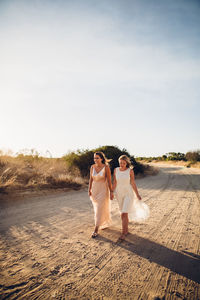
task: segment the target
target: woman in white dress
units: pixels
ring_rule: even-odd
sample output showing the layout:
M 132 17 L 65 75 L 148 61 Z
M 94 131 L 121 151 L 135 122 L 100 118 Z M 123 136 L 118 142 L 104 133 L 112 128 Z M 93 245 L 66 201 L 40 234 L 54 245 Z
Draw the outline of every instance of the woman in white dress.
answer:
M 92 202 L 94 210 L 95 228 L 92 237 L 95 238 L 98 234 L 99 228 L 105 228 L 109 226 L 111 222 L 110 211 L 110 199 L 113 199 L 113 195 L 111 179 L 111 173 L 107 161 L 103 152 L 95 152 L 94 155 L 94 163 L 91 167 L 90 172 L 90 176 L 88 193 Z
M 125 239 L 125 237 L 128 233 L 128 221 L 136 221 L 138 222 L 146 220 L 149 216 L 149 208 L 142 200 L 137 188 L 135 181 L 133 169 L 131 167 L 131 163 L 130 158 L 125 155 L 119 156 L 119 167 L 114 170 L 113 186 L 113 190 L 115 190 L 115 194 L 119 205 L 119 210 L 121 214 L 122 226 L 122 233 L 119 239 Z

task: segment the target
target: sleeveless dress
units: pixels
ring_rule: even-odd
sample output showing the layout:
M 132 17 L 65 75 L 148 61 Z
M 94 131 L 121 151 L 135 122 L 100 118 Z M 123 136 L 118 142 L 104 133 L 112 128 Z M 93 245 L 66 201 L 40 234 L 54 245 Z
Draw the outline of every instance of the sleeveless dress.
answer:
M 118 202 L 120 213 L 128 213 L 128 215 L 129 221 L 133 221 L 140 222 L 146 220 L 149 216 L 149 208 L 142 200 L 138 200 L 132 187 L 130 181 L 130 168 L 124 171 L 120 171 L 120 169 L 116 167 L 116 176 L 117 184 L 115 192 L 116 197 Z
M 90 197 L 91 200 L 93 205 L 94 211 L 95 226 L 100 226 L 100 228 L 104 228 L 108 227 L 111 223 L 110 210 L 110 195 L 108 185 L 106 178 L 105 167 L 104 166 L 102 170 L 101 171 L 97 173 L 94 167 L 91 175 L 93 179 L 91 191 L 92 195 Z

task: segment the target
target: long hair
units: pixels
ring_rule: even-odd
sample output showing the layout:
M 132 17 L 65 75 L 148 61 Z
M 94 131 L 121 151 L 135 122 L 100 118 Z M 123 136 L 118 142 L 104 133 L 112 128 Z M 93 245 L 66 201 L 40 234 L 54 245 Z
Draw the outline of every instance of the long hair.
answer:
M 131 164 L 131 162 L 130 158 L 126 155 L 121 155 L 118 159 L 118 161 L 123 160 L 126 162 L 126 167 L 129 168 L 133 168 Z
M 99 156 L 102 160 L 103 165 L 104 164 L 108 164 L 108 163 L 110 160 L 106 158 L 105 154 L 103 152 L 99 151 L 95 152 L 94 154 Z

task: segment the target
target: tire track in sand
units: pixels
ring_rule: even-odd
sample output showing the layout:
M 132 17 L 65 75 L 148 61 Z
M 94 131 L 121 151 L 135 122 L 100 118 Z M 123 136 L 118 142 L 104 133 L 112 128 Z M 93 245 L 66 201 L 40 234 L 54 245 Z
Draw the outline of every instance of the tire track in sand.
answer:
M 158 176 L 144 178 L 137 183 L 145 195 L 143 199 L 151 206 L 151 217 L 146 223 L 130 225 L 130 234 L 125 242 L 117 242 L 120 232 L 120 218 L 115 217 L 115 226 L 101 232 L 99 237 L 94 240 L 89 237 L 93 228 L 93 213 L 91 208 L 89 212 L 84 206 L 88 207 L 88 196 L 82 192 L 76 198 L 76 193 L 63 199 L 52 198 L 50 203 L 51 213 L 39 211 L 38 219 L 33 222 L 27 224 L 28 214 L 28 202 L 23 209 L 26 216 L 20 215 L 20 223 L 11 222 L 12 226 L 2 237 L 1 249 L 3 266 L 1 272 L 2 285 L 0 289 L 3 296 L 12 299 L 121 299 L 165 299 L 198 299 L 200 289 L 197 281 L 194 267 L 198 266 L 199 256 L 199 242 L 197 238 L 199 234 L 199 173 L 194 176 L 192 170 L 173 168 L 164 167 Z M 37 217 L 37 210 L 33 210 L 34 216 Z M 52 215 L 55 206 L 56 215 Z M 184 266 L 190 267 L 188 272 Z M 39 206 L 45 209 L 44 204 Z M 32 208 L 37 208 L 35 203 Z M 80 210 L 75 208 L 80 206 Z

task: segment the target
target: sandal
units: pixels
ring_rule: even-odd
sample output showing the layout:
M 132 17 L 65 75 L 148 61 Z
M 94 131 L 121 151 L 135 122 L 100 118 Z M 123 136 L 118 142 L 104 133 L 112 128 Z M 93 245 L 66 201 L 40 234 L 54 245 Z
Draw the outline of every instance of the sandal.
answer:
M 98 234 L 97 232 L 93 232 L 91 237 L 94 238 L 95 238 L 99 235 Z
M 119 240 L 125 240 L 126 235 L 124 234 L 122 234 L 119 238 Z

